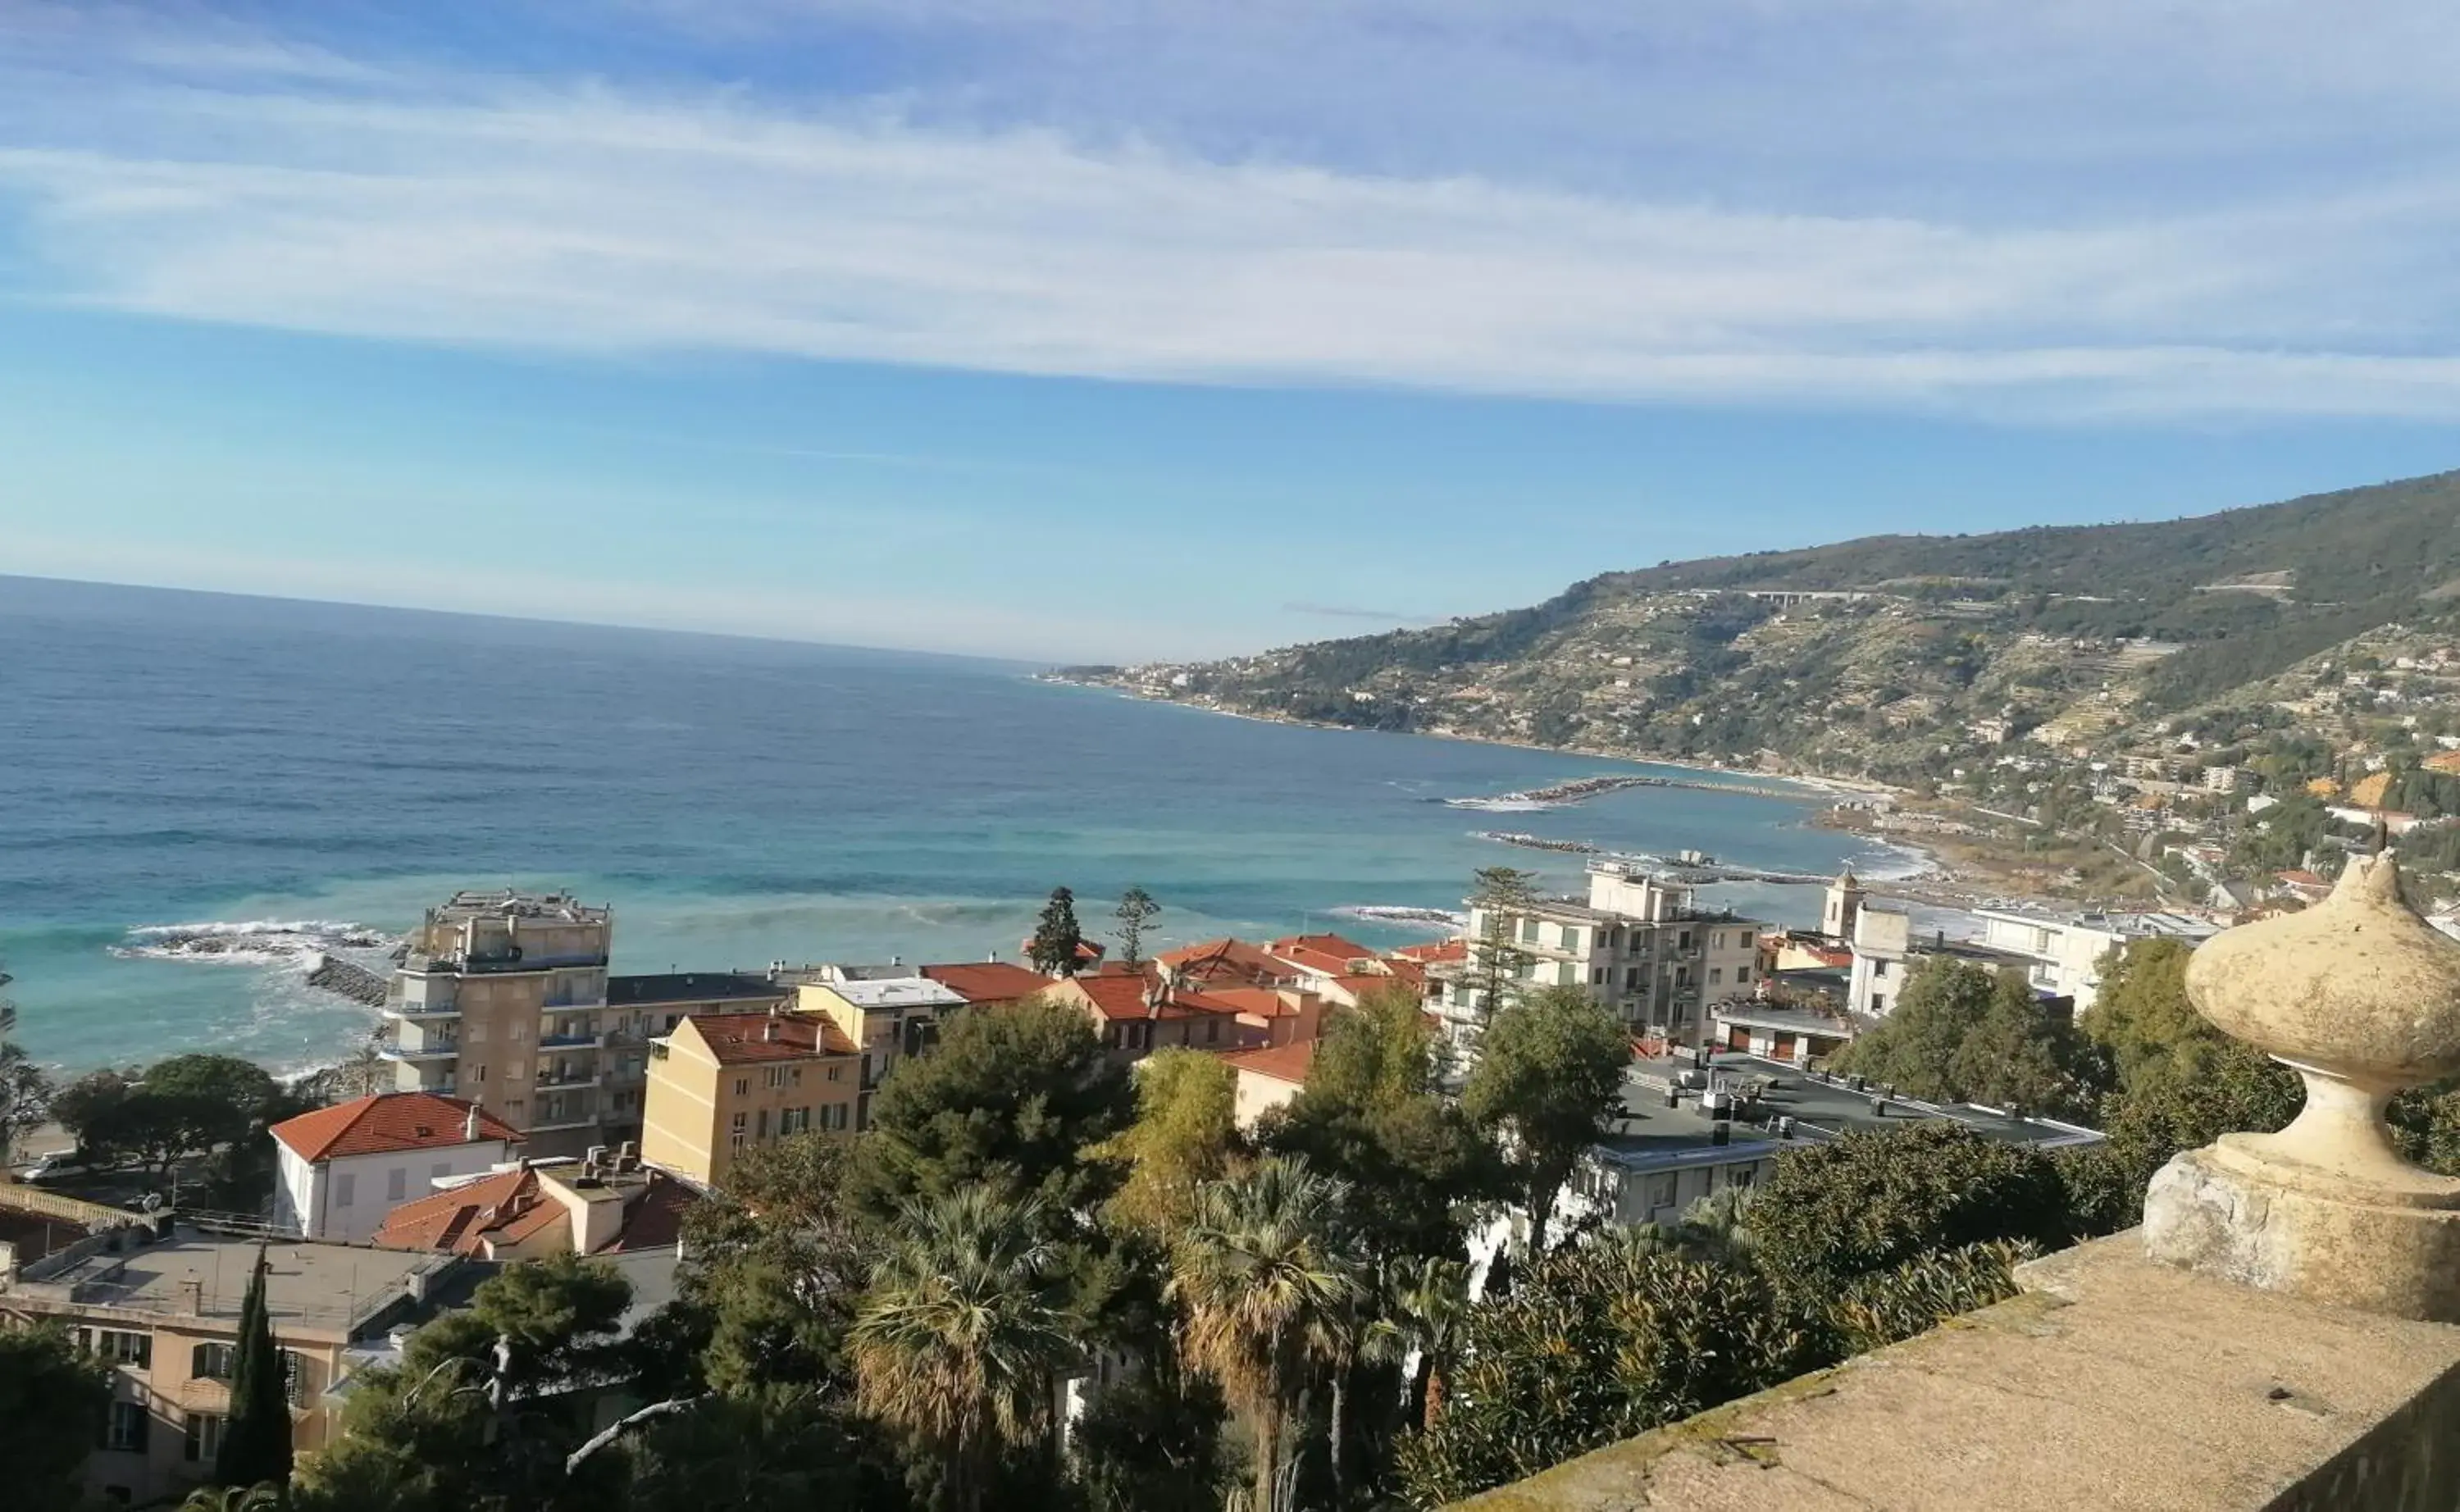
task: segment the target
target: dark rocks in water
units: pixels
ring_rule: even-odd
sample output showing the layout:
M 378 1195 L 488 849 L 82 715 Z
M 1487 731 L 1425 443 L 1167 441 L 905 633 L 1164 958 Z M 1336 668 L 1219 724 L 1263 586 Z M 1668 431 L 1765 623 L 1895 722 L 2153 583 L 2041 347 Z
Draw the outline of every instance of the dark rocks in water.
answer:
M 385 1001 L 388 988 L 385 978 L 358 965 L 328 954 L 311 969 L 307 978 L 308 985 L 329 991 L 370 1007 L 381 1007 Z

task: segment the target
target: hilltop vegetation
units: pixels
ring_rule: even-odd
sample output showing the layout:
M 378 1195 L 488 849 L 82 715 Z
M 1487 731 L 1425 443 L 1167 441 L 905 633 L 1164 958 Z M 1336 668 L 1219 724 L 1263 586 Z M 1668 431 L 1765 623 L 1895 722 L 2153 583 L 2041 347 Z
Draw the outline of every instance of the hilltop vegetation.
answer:
M 2460 620 L 2460 472 L 2180 521 L 2019 530 L 1958 537 L 1880 536 L 1813 548 L 1670 564 L 1594 577 L 1538 606 L 1416 629 L 1304 645 L 1220 662 L 1075 670 L 1072 675 L 1237 713 L 1912 781 L 2035 731 L 2053 744 L 2078 743 L 2196 710 L 2264 707 L 2278 696 L 2265 683 L 2386 628 L 2448 643 Z

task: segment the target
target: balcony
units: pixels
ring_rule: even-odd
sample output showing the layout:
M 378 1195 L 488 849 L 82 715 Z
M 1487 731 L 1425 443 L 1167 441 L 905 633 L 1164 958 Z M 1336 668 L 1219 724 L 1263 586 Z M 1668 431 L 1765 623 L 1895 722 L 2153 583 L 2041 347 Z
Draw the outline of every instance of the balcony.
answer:
M 537 1042 L 541 1048 L 550 1049 L 583 1048 L 598 1048 L 604 1045 L 609 1036 L 597 1033 L 582 1033 L 574 1032 L 541 1035 Z
M 540 1091 L 553 1091 L 573 1088 L 596 1087 L 601 1079 L 599 1074 L 593 1071 L 551 1075 L 542 1073 L 534 1079 L 533 1086 Z
M 457 1041 L 429 1041 L 416 1046 L 406 1046 L 396 1043 L 388 1043 L 379 1048 L 379 1055 L 386 1060 L 400 1063 L 425 1063 L 455 1059 L 458 1054 Z

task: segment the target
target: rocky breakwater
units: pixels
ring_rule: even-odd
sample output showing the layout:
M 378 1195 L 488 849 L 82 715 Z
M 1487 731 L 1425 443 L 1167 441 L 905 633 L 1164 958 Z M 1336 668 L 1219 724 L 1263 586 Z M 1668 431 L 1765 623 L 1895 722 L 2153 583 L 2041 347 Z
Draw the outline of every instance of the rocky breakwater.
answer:
M 331 955 L 324 955 L 315 959 L 306 978 L 308 984 L 372 1008 L 380 1008 L 386 1000 L 388 985 L 384 977 L 352 962 Z

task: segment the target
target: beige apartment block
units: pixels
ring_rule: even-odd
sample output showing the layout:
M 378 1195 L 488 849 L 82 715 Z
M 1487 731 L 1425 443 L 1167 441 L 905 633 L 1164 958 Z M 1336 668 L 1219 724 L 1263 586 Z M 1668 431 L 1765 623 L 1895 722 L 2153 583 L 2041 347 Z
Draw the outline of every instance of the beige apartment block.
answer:
M 617 1029 L 606 1005 L 613 912 L 558 894 L 504 892 L 462 892 L 429 913 L 414 932 L 388 993 L 386 1056 L 395 1064 L 397 1089 L 455 1096 L 475 1103 L 527 1135 L 533 1156 L 570 1155 L 636 1136 L 639 1112 L 610 1106 L 606 1088 L 634 1054 L 647 1057 L 646 1039 Z
M 141 1225 L 102 1235 L 22 1271 L 0 1289 L 0 1322 L 58 1324 L 87 1352 L 111 1368 L 112 1401 L 87 1470 L 88 1486 L 98 1501 L 141 1504 L 176 1500 L 209 1475 L 227 1417 L 241 1311 L 260 1241 L 179 1228 L 161 1236 Z M 307 1242 L 277 1242 L 266 1246 L 268 1309 L 276 1341 L 287 1358 L 294 1446 L 302 1454 L 322 1448 L 338 1430 L 340 1400 L 331 1391 L 353 1368 L 347 1347 L 420 1314 L 426 1294 L 457 1258 Z
M 902 968 L 896 975 L 859 974 L 863 969 L 823 967 L 796 976 L 795 1012 L 828 1020 L 859 1052 L 860 1090 L 853 1127 L 868 1128 L 871 1095 L 901 1059 L 921 1054 L 937 1043 L 944 1018 L 968 1005 L 967 998 L 954 988 Z
M 651 1052 L 641 1160 L 706 1185 L 722 1180 L 734 1158 L 745 1149 L 808 1131 L 848 1133 L 859 1126 L 865 1058 L 836 1022 L 822 1014 L 768 1012 L 688 1016 Z

